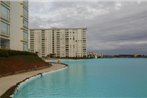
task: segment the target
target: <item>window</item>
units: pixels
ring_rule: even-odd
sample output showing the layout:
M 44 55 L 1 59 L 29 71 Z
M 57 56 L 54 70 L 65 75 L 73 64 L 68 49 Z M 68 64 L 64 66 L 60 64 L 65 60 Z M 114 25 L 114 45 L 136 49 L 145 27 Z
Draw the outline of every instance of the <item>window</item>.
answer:
M 10 1 L 8 0 L 4 0 L 2 1 L 5 5 L 10 6 Z
M 1 5 L 1 9 L 0 7 L 1 11 L 0 10 L 1 13 L 1 17 L 6 20 L 9 21 L 10 12 L 9 9 Z
M 3 22 L 1 22 L 1 34 L 7 35 L 8 37 L 9 33 L 9 24 L 7 24 Z
M 23 14 L 25 18 L 28 18 L 28 11 L 25 9 L 23 9 Z
M 25 8 L 28 8 L 28 2 L 27 1 L 23 1 L 23 4 Z
M 10 41 L 7 39 L 0 38 L 0 48 L 4 48 L 5 50 L 5 48 L 9 49 L 10 45 Z
M 23 19 L 23 23 L 24 27 L 28 28 L 28 22 L 27 21 Z
M 28 34 L 29 33 L 25 32 L 23 34 L 23 40 L 27 42 L 28 42 Z
M 28 44 L 27 43 L 23 43 L 23 49 L 24 51 L 28 51 Z

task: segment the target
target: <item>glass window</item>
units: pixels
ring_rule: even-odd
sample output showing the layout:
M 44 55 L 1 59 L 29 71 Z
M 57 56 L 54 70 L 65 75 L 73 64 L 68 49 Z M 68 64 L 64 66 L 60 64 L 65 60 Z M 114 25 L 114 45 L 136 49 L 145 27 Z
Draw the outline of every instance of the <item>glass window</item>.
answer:
M 23 43 L 23 49 L 24 51 L 28 51 L 28 44 L 27 43 Z
M 23 3 L 24 7 L 28 8 L 28 1 L 23 1 Z
M 1 22 L 1 34 L 8 35 L 9 35 L 9 24 L 7 24 L 3 22 Z
M 28 34 L 29 33 L 25 32 L 23 34 L 23 40 L 28 42 Z
M 4 48 L 5 50 L 5 48 L 9 49 L 10 45 L 10 41 L 7 39 L 0 38 L 0 48 Z
M 28 22 L 25 20 L 23 20 L 23 23 L 24 27 L 28 28 Z
M 6 0 L 7 1 L 3 0 L 2 2 L 6 4 L 8 6 L 10 6 L 10 1 Z
M 6 20 L 9 21 L 10 12 L 9 9 L 1 5 L 1 17 Z
M 28 11 L 25 9 L 23 9 L 23 14 L 25 18 L 28 18 Z

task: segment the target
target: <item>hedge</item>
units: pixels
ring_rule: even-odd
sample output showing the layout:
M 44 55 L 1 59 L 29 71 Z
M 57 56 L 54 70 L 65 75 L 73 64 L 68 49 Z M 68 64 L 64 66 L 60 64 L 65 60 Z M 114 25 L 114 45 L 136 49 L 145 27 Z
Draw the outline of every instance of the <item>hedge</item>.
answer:
M 0 49 L 0 57 L 6 57 L 20 55 L 37 55 L 35 53 L 24 51 L 10 50 L 4 49 Z

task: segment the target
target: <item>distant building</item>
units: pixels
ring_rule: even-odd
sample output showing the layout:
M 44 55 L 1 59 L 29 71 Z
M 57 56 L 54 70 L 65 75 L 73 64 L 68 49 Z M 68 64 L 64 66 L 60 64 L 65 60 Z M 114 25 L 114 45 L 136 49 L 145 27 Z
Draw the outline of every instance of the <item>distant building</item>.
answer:
M 0 0 L 0 48 L 5 49 L 10 49 L 14 50 L 27 51 L 28 49 L 28 2 L 26 1 L 20 0 L 22 1 L 12 1 L 4 0 Z
M 92 58 L 101 58 L 105 56 L 101 53 L 99 53 L 90 51 L 88 52 L 87 53 L 87 57 Z
M 38 55 L 42 57 L 43 56 L 47 56 L 64 57 L 85 57 L 87 55 L 86 44 L 86 33 L 87 29 L 85 28 L 51 28 L 49 29 L 30 29 L 30 48 L 31 52 L 35 52 L 39 54 Z

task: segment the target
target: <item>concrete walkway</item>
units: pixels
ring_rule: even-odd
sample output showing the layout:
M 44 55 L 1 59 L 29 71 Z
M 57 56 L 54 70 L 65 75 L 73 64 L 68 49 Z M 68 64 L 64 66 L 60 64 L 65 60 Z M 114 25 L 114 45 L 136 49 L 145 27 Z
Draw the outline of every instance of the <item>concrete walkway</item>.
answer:
M 15 85 L 19 82 L 25 79 L 26 78 L 36 75 L 39 73 L 47 72 L 52 71 L 63 68 L 66 66 L 62 64 L 51 64 L 54 66 L 51 66 L 51 67 L 39 70 L 29 72 L 17 74 L 16 75 L 12 75 L 0 78 L 0 96 L 6 92 L 9 88 Z

